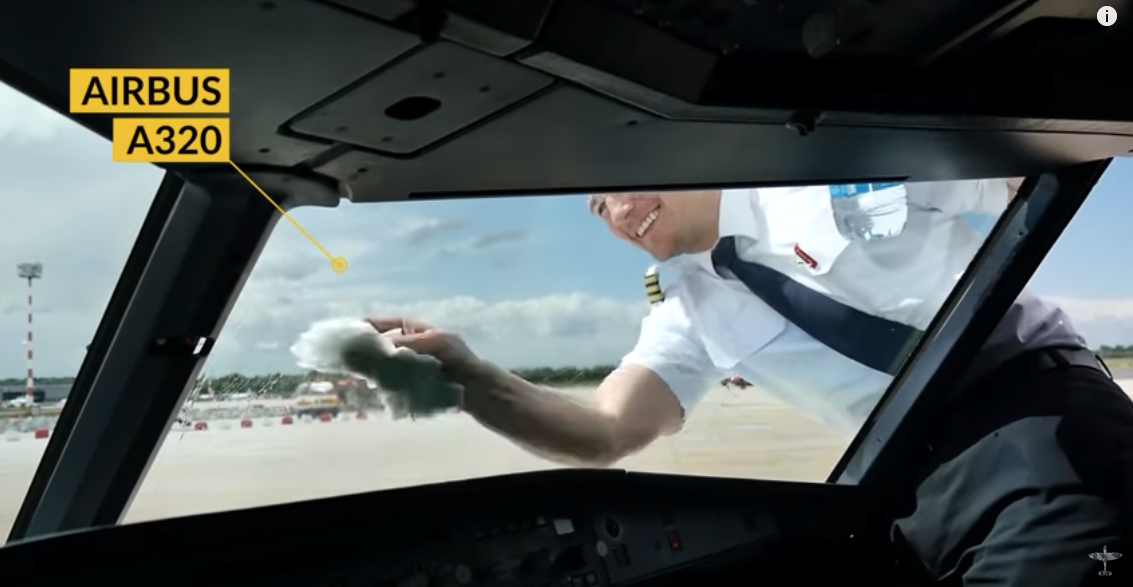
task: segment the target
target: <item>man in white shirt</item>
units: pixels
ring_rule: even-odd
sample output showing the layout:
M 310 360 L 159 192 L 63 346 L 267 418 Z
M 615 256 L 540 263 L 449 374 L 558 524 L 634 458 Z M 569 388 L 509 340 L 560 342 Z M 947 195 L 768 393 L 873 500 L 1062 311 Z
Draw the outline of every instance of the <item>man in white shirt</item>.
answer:
M 413 333 L 394 342 L 440 358 L 453 378 L 466 386 L 464 409 L 485 425 L 537 454 L 573 464 L 608 465 L 677 430 L 704 393 L 723 376 L 734 373 L 848 435 L 856 433 L 899 369 L 909 342 L 930 323 L 983 240 L 960 217 L 967 212 L 1002 213 L 1017 187 L 1005 180 L 908 184 L 908 223 L 901 235 L 870 242 L 849 242 L 835 227 L 827 187 L 604 195 L 590 197 L 591 212 L 603 219 L 615 235 L 649 252 L 673 279 L 643 324 L 639 343 L 596 391 L 597 407 L 589 408 L 531 384 L 475 356 L 458 336 L 400 317 L 371 320 L 378 330 L 410 326 Z M 1005 453 L 1026 458 L 1039 449 L 1058 452 L 1054 434 L 1068 418 L 1030 418 L 986 431 L 988 437 L 1003 438 L 999 446 L 986 446 L 986 438 L 954 438 L 943 431 L 936 444 L 956 449 L 951 463 L 936 463 L 919 485 L 917 510 L 895 526 L 934 577 L 963 576 L 965 581 L 1012 585 L 1035 572 L 1045 586 L 1078 585 L 1073 576 L 1089 566 L 1069 557 L 1088 550 L 1099 535 L 1116 539 L 1114 500 L 1091 496 L 1087 504 L 1066 501 L 1023 509 L 1016 523 L 1090 507 L 1088 540 L 1075 542 L 1057 533 L 1042 536 L 1068 555 L 1045 553 L 1041 561 L 1013 550 L 1009 530 L 996 525 L 986 538 L 971 538 L 969 530 L 990 506 L 975 504 L 984 494 L 1004 497 L 1080 481 L 1074 466 L 1049 469 L 1046 479 L 1003 465 Z M 1046 362 L 1066 361 L 1073 381 L 1084 377 L 1102 396 L 1117 388 L 1093 365 L 1084 343 L 1060 309 L 1025 292 L 1003 319 L 966 375 L 965 387 L 979 388 L 1008 365 L 1023 364 L 1010 383 L 1046 370 Z M 1074 453 L 1098 445 L 1095 438 L 1080 432 Z M 1117 404 L 1131 413 L 1125 421 L 1133 431 L 1133 405 Z M 1054 567 L 1069 575 L 1059 583 Z
M 856 310 L 921 330 L 927 328 L 983 241 L 961 216 L 967 212 L 1000 214 L 1007 206 L 1012 189 L 1005 179 L 965 182 L 920 183 L 907 185 L 910 210 L 907 225 L 901 235 L 864 243 L 847 241 L 836 229 L 826 186 L 672 194 L 627 194 L 591 199 L 592 212 L 608 221 L 614 234 L 643 248 L 662 261 L 661 274 L 675 276 L 665 292 L 666 298 L 644 322 L 639 343 L 621 364 L 644 366 L 662 378 L 687 413 L 724 372 L 733 372 L 848 435 L 856 434 L 890 382 L 901 358 L 872 368 L 838 351 L 758 298 L 754 299 L 747 285 L 713 261 L 719 240 L 733 237 L 738 256 L 790 276 L 792 280 Z M 1017 305 L 1017 320 L 1002 325 L 988 345 L 993 348 L 974 368 L 976 374 L 1026 348 L 1085 345 L 1059 309 L 1025 293 Z M 701 226 L 716 224 L 716 230 L 689 230 L 698 214 L 706 217 Z M 862 344 L 847 340 L 847 347 L 866 347 L 881 343 L 866 336 Z

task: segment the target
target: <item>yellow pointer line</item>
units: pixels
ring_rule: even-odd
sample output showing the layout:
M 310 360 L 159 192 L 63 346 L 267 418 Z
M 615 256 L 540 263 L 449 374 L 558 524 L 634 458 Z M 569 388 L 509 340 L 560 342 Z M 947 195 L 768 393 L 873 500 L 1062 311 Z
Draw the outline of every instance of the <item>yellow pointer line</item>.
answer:
M 229 160 L 230 165 L 246 180 L 302 234 L 324 255 L 331 261 L 332 269 L 337 273 L 341 273 L 345 271 L 347 266 L 347 262 L 345 258 L 332 256 L 327 250 L 257 184 L 234 162 Z

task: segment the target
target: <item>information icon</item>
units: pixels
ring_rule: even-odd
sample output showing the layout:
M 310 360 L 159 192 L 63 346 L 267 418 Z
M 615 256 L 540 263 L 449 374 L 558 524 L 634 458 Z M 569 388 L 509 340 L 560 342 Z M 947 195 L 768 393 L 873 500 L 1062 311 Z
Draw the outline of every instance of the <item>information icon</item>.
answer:
M 1115 24 L 1117 15 L 1115 8 L 1108 6 L 1102 6 L 1097 13 L 1097 19 L 1100 24 L 1107 27 Z

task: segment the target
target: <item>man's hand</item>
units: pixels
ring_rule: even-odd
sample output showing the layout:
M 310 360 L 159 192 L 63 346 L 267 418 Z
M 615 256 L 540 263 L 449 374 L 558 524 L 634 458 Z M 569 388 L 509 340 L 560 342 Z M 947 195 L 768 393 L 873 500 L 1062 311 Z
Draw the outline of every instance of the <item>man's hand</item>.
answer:
M 467 345 L 459 335 L 438 329 L 430 325 L 410 319 L 395 317 L 378 317 L 366 319 L 372 326 L 383 334 L 392 330 L 401 329 L 401 334 L 389 335 L 388 340 L 396 346 L 408 348 L 419 354 L 429 355 L 438 359 L 455 380 L 460 382 L 460 375 L 471 370 L 479 364 L 479 359 Z

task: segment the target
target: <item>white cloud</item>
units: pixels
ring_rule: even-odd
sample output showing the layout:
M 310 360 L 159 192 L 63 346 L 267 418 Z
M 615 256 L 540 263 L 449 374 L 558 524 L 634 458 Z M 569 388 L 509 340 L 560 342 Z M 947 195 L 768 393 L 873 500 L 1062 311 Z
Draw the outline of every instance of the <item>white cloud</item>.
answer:
M 4 85 L 0 85 L 0 144 L 13 145 L 23 142 L 50 139 L 74 124 L 47 108 Z
M 641 320 L 649 310 L 645 301 L 625 302 L 579 293 L 570 293 L 527 299 L 490 302 L 469 297 L 458 297 L 405 304 L 386 304 L 379 301 L 371 304 L 371 312 L 376 314 L 417 316 L 426 321 L 464 334 L 475 350 L 491 359 L 511 365 L 535 366 L 546 365 L 586 365 L 614 363 L 632 347 L 637 338 Z
M 626 302 L 579 293 L 568 293 L 530 298 L 490 301 L 467 296 L 438 295 L 436 290 L 411 286 L 397 280 L 397 271 L 384 274 L 380 268 L 371 268 L 362 275 L 353 274 L 353 269 L 340 276 L 314 263 L 318 256 L 306 241 L 289 233 L 275 233 L 236 304 L 205 368 L 208 373 L 295 371 L 288 348 L 311 323 L 324 318 L 351 316 L 407 316 L 461 333 L 479 355 L 509 367 L 551 365 L 586 365 L 614 363 L 635 344 L 641 320 L 649 309 L 644 300 Z M 312 270 L 291 270 L 289 263 L 316 268 Z M 351 268 L 364 264 L 353 260 Z
M 316 320 L 331 317 L 354 316 L 407 316 L 460 333 L 480 356 L 510 367 L 613 364 L 635 343 L 641 319 L 647 311 L 643 303 L 627 303 L 578 293 L 494 302 L 467 297 L 455 297 L 407 303 L 388 303 L 356 289 L 337 291 L 333 298 L 325 297 L 319 302 L 295 301 L 285 316 L 269 316 L 253 309 L 256 297 L 242 298 L 216 346 L 207 368 L 209 373 L 295 371 L 293 361 L 287 349 L 300 333 Z M 261 352 L 250 355 L 251 348 Z
M 1064 297 L 1055 296 L 1050 298 L 1054 302 L 1060 305 L 1076 321 L 1081 321 L 1085 322 L 1103 320 L 1133 320 L 1133 297 L 1105 299 Z
M 530 235 L 528 231 L 519 229 L 501 230 L 486 232 L 453 244 L 447 245 L 441 248 L 439 253 L 445 255 L 465 256 L 478 253 L 490 249 L 499 249 L 517 245 L 528 239 Z
M 41 375 L 70 375 L 76 372 L 133 243 L 163 173 L 146 164 L 113 164 L 109 143 L 75 123 L 0 84 L 0 378 L 23 374 L 24 356 L 20 342 L 26 337 L 26 285 L 17 279 L 15 265 L 20 262 L 43 262 L 45 275 L 34 284 L 35 314 L 36 370 Z
M 1063 297 L 1056 296 L 1050 298 L 1067 312 L 1074 324 L 1092 346 L 1109 345 L 1124 345 L 1133 344 L 1133 297 L 1123 298 L 1097 298 Z
M 391 236 L 416 244 L 422 244 L 445 234 L 462 230 L 467 224 L 466 218 L 458 217 L 407 217 L 396 223 L 394 227 L 390 232 Z

